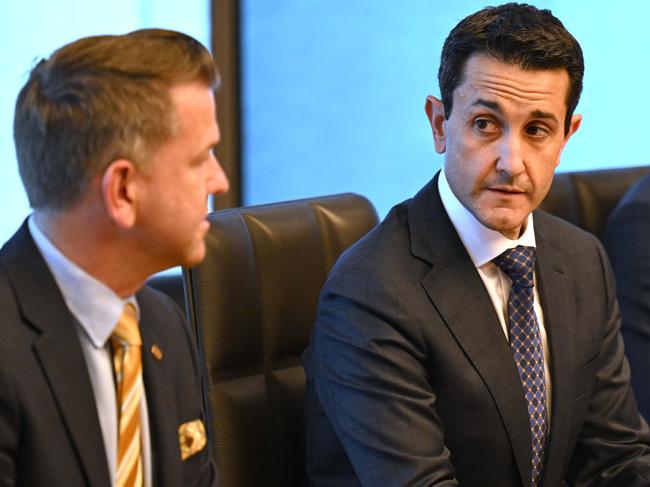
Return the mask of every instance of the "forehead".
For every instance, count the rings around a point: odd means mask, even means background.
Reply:
[[[170,97],[177,113],[187,118],[202,117],[207,117],[211,118],[215,111],[214,95],[210,87],[197,82],[191,82],[172,86],[169,90]]]
[[[551,111],[562,119],[566,110],[566,98],[569,87],[569,77],[567,71],[563,69],[554,69],[542,70],[534,69],[526,70],[514,64],[509,64],[483,54],[471,56],[466,63],[462,82],[454,92],[454,108],[458,107],[462,110],[470,109],[478,99],[489,100],[498,104],[523,109]]]
[[[216,119],[216,109],[214,95],[211,88],[200,83],[189,83],[173,86],[170,90],[170,95],[174,108],[175,136],[205,137],[218,139],[219,135],[219,131]]]

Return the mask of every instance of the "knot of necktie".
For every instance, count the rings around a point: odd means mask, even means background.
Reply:
[[[128,302],[124,307],[123,311],[113,331],[111,338],[113,342],[117,341],[120,345],[124,342],[130,346],[141,346],[141,338],[137,318],[137,314],[135,306]]]
[[[525,288],[532,288],[534,282],[535,248],[521,245],[511,249],[508,249],[492,260],[504,272],[505,272],[512,281],[514,286]]]

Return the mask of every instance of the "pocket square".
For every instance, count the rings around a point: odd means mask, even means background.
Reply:
[[[185,460],[203,449],[206,444],[206,434],[204,425],[201,419],[197,419],[192,421],[181,424],[178,429],[179,437],[179,442],[182,460]]]

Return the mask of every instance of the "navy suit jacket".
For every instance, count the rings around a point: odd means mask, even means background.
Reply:
[[[315,328],[304,358],[307,380],[306,415],[308,476],[314,486],[400,486],[529,487],[531,476],[531,442],[527,406],[510,348],[484,285],[441,204],[436,177],[413,198],[395,207],[378,227],[343,254],[332,271],[322,291]],[[650,438],[647,424],[640,418],[629,384],[629,372],[619,331],[620,320],[610,268],[602,247],[594,237],[546,213],[534,213],[537,248],[536,275],[548,338],[552,384],[552,408],[542,485],[610,486],[650,486]]]
[[[611,214],[603,237],[603,241],[610,258],[616,279],[618,299],[620,304],[623,324],[622,329],[628,359],[631,367],[632,385],[639,403],[639,409],[646,419],[650,421],[650,230],[650,175],[647,175],[634,184],[625,195]]]
[[[53,277],[24,224],[0,251],[0,486],[109,487],[110,481],[103,440],[91,384],[76,329],[77,323],[67,308]],[[199,367],[194,347],[180,310],[169,298],[154,290],[146,287],[136,294],[141,313],[140,325],[143,344],[143,377],[147,398],[151,437],[153,486],[216,486],[216,471],[209,446],[183,461],[180,453],[178,428],[181,424],[198,419],[205,421],[201,397]],[[155,343],[163,353],[162,360],[156,360],[149,351]]]

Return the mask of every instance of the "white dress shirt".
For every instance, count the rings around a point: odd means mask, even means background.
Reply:
[[[108,468],[112,485],[114,485],[117,465],[118,431],[117,404],[111,351],[108,342],[114,328],[127,302],[132,303],[139,312],[135,295],[123,300],[101,282],[91,276],[63,255],[41,231],[31,215],[28,221],[29,231],[48,266],[64,298],[66,305],[78,322],[77,330],[94,393],[107,459]],[[149,425],[145,392],[143,389],[140,411],[143,451],[144,478],[146,487],[151,487],[151,457]]]
[[[506,250],[521,245],[525,246],[536,247],[532,213],[528,215],[525,231],[517,240],[511,240],[499,232],[490,229],[481,224],[463,204],[459,201],[450,188],[443,169],[439,173],[438,184],[440,196],[444,207],[454,227],[464,245],[486,288],[500,321],[506,340],[509,334],[508,329],[507,310],[512,281],[492,260]],[[551,380],[549,369],[549,349],[543,314],[538,293],[535,273],[534,278],[534,310],[539,327],[543,350],[545,375],[547,416],[547,428],[550,424],[552,399]]]

